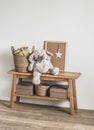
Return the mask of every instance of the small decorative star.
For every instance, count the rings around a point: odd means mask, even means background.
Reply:
[[[62,54],[60,51],[60,49],[58,49],[58,51],[54,54],[56,54],[56,58],[61,58]]]

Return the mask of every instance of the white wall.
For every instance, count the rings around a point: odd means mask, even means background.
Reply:
[[[94,109],[94,100],[93,102],[94,96],[94,68],[93,70],[94,64],[94,57],[93,59],[94,51],[94,1],[92,0],[0,0],[0,99],[7,100],[9,100],[10,97],[11,83],[12,76],[7,74],[8,70],[12,69],[13,67],[13,61],[11,52],[10,48],[13,44],[14,47],[25,46],[29,46],[31,49],[32,45],[35,45],[37,49],[38,48],[42,48],[44,40],[48,40],[67,41],[68,43],[67,51],[66,68],[67,71],[77,71],[82,73],[81,77],[77,80],[77,90],[78,104],[79,108],[90,109]],[[39,101],[40,103],[44,103],[63,106],[67,104],[65,104],[61,102],[51,102]],[[36,100],[32,101],[37,103],[37,101]],[[26,101],[25,98],[24,101]]]

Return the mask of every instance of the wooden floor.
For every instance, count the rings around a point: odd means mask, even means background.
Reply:
[[[72,116],[68,114],[68,109],[67,111],[62,108],[48,106],[29,104],[19,103],[21,104],[14,104],[16,105],[12,108],[13,109],[9,108],[9,102],[1,101],[0,102],[0,130],[94,130],[94,111],[80,110],[76,111],[74,116]]]

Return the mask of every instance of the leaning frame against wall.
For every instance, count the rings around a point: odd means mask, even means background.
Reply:
[[[61,41],[44,41],[44,49],[52,53],[53,54],[51,60],[52,63],[54,67],[59,67],[60,70],[63,71],[65,70],[65,63],[66,49],[66,44],[68,43]]]

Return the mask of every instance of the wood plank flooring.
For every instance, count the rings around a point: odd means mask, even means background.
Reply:
[[[9,108],[9,102],[5,101],[0,101],[0,130],[94,130],[94,111],[84,110],[80,110],[76,111],[74,115],[72,116],[67,112],[70,110],[66,109],[57,107],[46,106],[40,105],[29,104],[23,103],[16,104],[16,102],[14,106],[11,110],[11,108]]]

